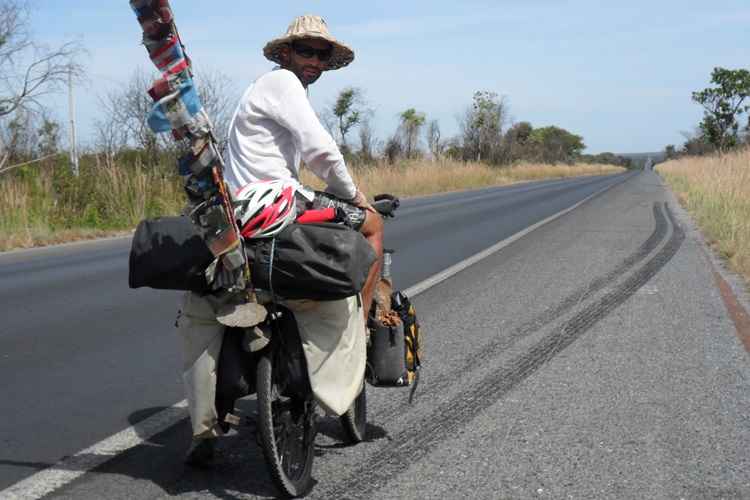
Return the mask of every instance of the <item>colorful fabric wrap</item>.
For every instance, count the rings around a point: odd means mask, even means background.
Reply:
[[[235,232],[233,227],[224,208],[222,198],[218,195],[208,200],[197,210],[191,214],[191,218],[195,224],[199,227],[204,236],[206,243],[212,253],[217,257],[237,247],[239,243],[239,235]]]
[[[188,60],[184,53],[182,45],[177,36],[171,34],[159,44],[149,44],[148,48],[150,57],[153,63],[165,76],[170,75],[177,75],[188,69],[189,65]]]
[[[149,115],[147,121],[149,126],[154,133],[168,132],[174,129],[179,129],[190,125],[193,120],[203,109],[192,79],[187,79],[180,82],[176,90],[157,101]]]
[[[145,35],[152,39],[160,39],[167,35],[171,30],[171,26],[173,21],[173,14],[170,6],[168,0],[130,0],[130,6],[136,15]]]
[[[179,175],[184,176],[193,174],[200,175],[207,168],[213,166],[217,160],[217,156],[214,149],[211,144],[207,144],[199,154],[195,155],[192,151],[183,156],[178,160],[179,170]]]
[[[136,14],[144,30],[144,44],[154,65],[159,69],[163,76],[153,84],[149,92],[155,104],[147,119],[150,129],[156,133],[173,131],[174,138],[179,140],[189,135],[195,137],[207,134],[210,129],[210,122],[204,111],[191,76],[189,59],[185,54],[179,37],[172,28],[173,15],[167,0],[131,0],[131,6]],[[162,36],[155,37],[154,23],[169,26],[169,31]]]
[[[201,110],[198,114],[193,117],[192,121],[182,128],[171,130],[175,140],[179,141],[187,138],[194,142],[197,139],[205,138],[209,136],[213,127],[213,126],[205,110]]]
[[[191,143],[191,151],[179,159],[179,174],[186,176],[184,188],[193,209],[190,215],[194,223],[199,226],[206,242],[214,256],[223,258],[215,260],[214,268],[222,278],[215,281],[213,286],[230,290],[245,288],[246,263],[240,245],[239,233],[233,220],[231,208],[223,198],[228,194],[222,189],[221,162],[214,141],[211,122],[202,104],[192,78],[191,64],[182,44],[174,24],[173,13],[168,0],[130,0],[130,6],[135,13],[143,30],[143,42],[153,63],[162,74],[148,92],[155,103],[147,118],[148,126],[156,133],[171,132],[176,140],[188,139]]]
[[[218,193],[218,189],[216,186],[210,171],[202,173],[201,175],[191,175],[187,177],[184,185],[184,189],[190,201],[195,203],[199,203],[209,199]]]
[[[179,86],[182,79],[177,75],[170,75],[170,76],[161,78],[155,81],[151,88],[147,91],[154,102],[156,102],[169,95],[179,90]]]

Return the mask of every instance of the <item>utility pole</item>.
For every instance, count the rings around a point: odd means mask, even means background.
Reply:
[[[73,88],[73,70],[71,69],[69,73],[69,105],[70,127],[70,162],[73,175],[77,177],[79,174],[79,163],[77,147],[75,121],[75,104]]]

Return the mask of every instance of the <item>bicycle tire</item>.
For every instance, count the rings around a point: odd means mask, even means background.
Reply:
[[[367,412],[366,385],[363,384],[362,390],[354,401],[349,409],[340,417],[340,421],[344,429],[347,438],[347,442],[354,444],[360,443],[365,439],[367,422]]]
[[[281,396],[275,383],[273,356],[272,350],[268,349],[259,359],[257,369],[258,424],[259,442],[266,460],[267,467],[274,483],[285,497],[298,497],[307,494],[313,486],[312,471],[314,452],[314,438],[315,434],[314,405],[311,397],[303,401]]]

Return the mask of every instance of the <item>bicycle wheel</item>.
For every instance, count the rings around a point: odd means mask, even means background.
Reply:
[[[265,457],[269,472],[274,482],[284,495],[294,497],[305,495],[314,485],[311,477],[314,454],[315,423],[314,416],[315,410],[313,398],[309,397],[304,399],[282,396],[279,388],[275,382],[277,378],[274,372],[273,354],[270,348],[258,361],[257,372],[257,390],[259,415],[258,428],[260,435],[260,444]]]
[[[365,438],[367,417],[366,386],[363,384],[362,390],[345,414],[339,418],[344,429],[349,442],[354,444],[362,442]]]

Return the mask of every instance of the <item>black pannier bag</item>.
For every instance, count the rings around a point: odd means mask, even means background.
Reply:
[[[147,219],[140,222],[133,237],[129,261],[129,284],[130,288],[149,287],[157,289],[188,290],[203,294],[208,293],[210,288],[205,279],[204,271],[214,258],[196,227],[188,217],[182,216]]]
[[[403,387],[409,385],[409,374],[406,363],[406,351],[404,325],[400,320],[394,324],[386,324],[376,321],[372,324],[367,354],[367,362],[366,379],[372,385],[378,387]]]
[[[390,316],[387,324],[373,318],[370,324],[371,332],[367,353],[367,364],[366,379],[372,385],[378,387],[411,387],[410,403],[418,384],[421,366],[422,348],[422,335],[415,309],[410,300],[403,292],[398,291],[391,294],[391,311],[396,312],[397,318]]]
[[[272,292],[277,297],[288,299],[337,300],[355,295],[362,290],[370,269],[376,258],[375,251],[362,234],[341,224],[329,223],[301,224],[292,223],[273,238],[253,240],[246,243],[248,258],[251,262],[251,279],[254,287]]]

